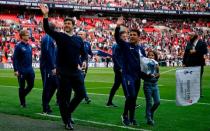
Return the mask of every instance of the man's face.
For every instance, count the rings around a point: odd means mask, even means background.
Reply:
[[[64,31],[68,33],[71,33],[74,27],[72,21],[65,21],[64,24]]]
[[[78,33],[78,37],[79,35],[84,41],[86,37],[86,33],[81,31],[81,32]]]
[[[29,40],[29,33],[30,32],[26,31],[25,31],[23,36],[22,34],[22,40],[27,41]]]
[[[129,37],[130,35],[130,43],[134,44],[138,44],[139,40],[139,36],[138,36],[137,32],[130,32]]]
[[[127,33],[122,33],[124,34],[120,34],[122,35],[120,36],[123,41],[127,41],[128,40],[128,36]]]

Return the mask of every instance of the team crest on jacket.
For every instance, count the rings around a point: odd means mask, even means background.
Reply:
[[[24,47],[21,48],[22,51],[26,51],[26,48]]]

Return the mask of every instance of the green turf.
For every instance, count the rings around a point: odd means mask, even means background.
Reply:
[[[210,118],[209,114],[210,108],[210,73],[210,67],[206,67],[203,78],[203,92],[204,96],[198,103],[191,106],[185,107],[177,107],[175,103],[175,72],[175,68],[161,67],[161,76],[159,81],[160,89],[161,104],[157,111],[155,115],[155,121],[156,123],[154,127],[146,126],[145,113],[145,104],[144,95],[142,89],[140,90],[139,95],[138,104],[142,104],[140,108],[136,110],[136,116],[137,120],[141,125],[133,128],[135,128],[158,131],[164,131],[168,130],[173,131],[210,131]],[[82,120],[93,121],[97,122],[117,125],[122,126],[121,122],[120,117],[123,111],[124,100],[123,93],[121,88],[118,90],[113,102],[120,106],[117,108],[108,108],[104,106],[107,100],[109,92],[113,82],[114,77],[113,72],[111,68],[90,68],[86,80],[86,84],[87,90],[90,94],[89,95],[92,100],[91,104],[87,105],[88,104],[81,103],[77,110],[74,112],[73,117]],[[27,97],[27,108],[23,109],[19,107],[18,90],[18,85],[16,77],[14,77],[12,70],[0,70],[0,112],[11,114],[14,114],[26,116],[37,119],[44,119],[57,120],[61,121],[60,118],[53,118],[42,116],[35,114],[42,111],[41,104],[42,85],[41,78],[39,70],[36,70],[36,75],[35,86],[31,93]],[[100,127],[104,129],[111,130],[129,130],[118,127],[103,126],[97,124],[93,124],[86,122],[77,120],[76,122],[79,124],[89,126],[95,126]],[[58,108],[55,104],[55,98],[52,99],[51,104],[53,111],[53,115],[60,115]],[[166,72],[171,69],[173,71]],[[96,95],[98,94],[106,94],[104,95]],[[171,101],[165,101],[168,100],[173,100]]]

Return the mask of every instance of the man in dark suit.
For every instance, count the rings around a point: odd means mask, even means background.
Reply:
[[[202,90],[202,74],[203,76],[205,62],[204,55],[207,54],[208,50],[207,48],[207,44],[201,40],[200,40],[198,35],[194,33],[192,35],[191,33],[190,40],[187,45],[185,49],[184,57],[183,58],[183,66],[189,67],[196,66],[201,66],[200,81],[201,79],[200,93],[201,97],[203,97]]]

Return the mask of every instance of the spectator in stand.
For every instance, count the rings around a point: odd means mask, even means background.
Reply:
[[[17,75],[19,86],[19,95],[20,103],[21,107],[25,108],[26,106],[26,97],[30,92],[32,89],[34,85],[34,81],[35,75],[34,71],[32,67],[32,49],[31,44],[30,46],[28,42],[29,38],[29,32],[26,30],[21,30],[19,34],[21,39],[21,40],[15,47],[15,49],[13,57],[13,61],[14,73],[16,77]],[[27,82],[27,86],[25,88],[25,81]]]
[[[196,66],[200,66],[201,67],[200,76],[200,96],[203,97],[202,84],[202,78],[204,70],[205,62],[204,55],[208,53],[207,44],[201,40],[200,40],[198,35],[194,33],[192,33],[190,39],[190,40],[187,45],[185,49],[183,60],[183,66],[190,67]]]
[[[73,130],[73,126],[72,124],[74,123],[71,118],[71,116],[73,112],[85,96],[84,81],[84,77],[82,74],[82,72],[78,67],[80,63],[80,55],[82,58],[82,60],[86,60],[87,55],[83,41],[80,37],[73,35],[73,31],[75,23],[74,19],[69,18],[65,18],[64,21],[64,32],[60,32],[54,31],[49,28],[48,18],[49,8],[45,5],[41,4],[40,7],[44,17],[43,22],[45,32],[53,38],[56,42],[58,50],[57,57],[57,70],[59,81],[60,86],[59,87],[59,106],[62,119],[65,125],[65,129],[69,130]],[[86,61],[82,61],[82,68],[86,68]],[[75,93],[73,99],[71,99],[71,97],[72,89],[73,89]]]
[[[209,31],[201,27],[209,27],[210,25],[206,19],[200,19],[196,21],[187,21],[180,19],[175,20],[167,19],[156,20],[149,18],[145,19],[133,18],[127,18],[126,21],[126,26],[130,28],[137,27],[141,31],[140,42],[144,45],[146,50],[150,49],[154,49],[160,51],[160,58],[164,60],[162,63],[166,63],[172,55],[175,59],[178,58],[179,53],[178,52],[178,48],[184,48],[188,40],[188,32],[194,31],[202,34],[201,39],[207,43],[210,43]],[[2,48],[2,53],[4,62],[8,62],[10,58],[9,57],[8,45],[10,45],[11,53],[13,52],[15,44],[18,38],[18,33],[19,28],[26,28],[30,24],[32,31],[32,41],[35,37],[35,41],[32,45],[33,49],[33,60],[37,60],[33,62],[39,61],[40,48],[38,43],[40,43],[40,39],[44,34],[42,29],[42,25],[41,16],[34,17],[38,24],[34,23],[28,23],[28,20],[32,15],[25,14],[22,19],[19,18],[17,23],[12,17],[16,18],[16,14],[10,14],[8,18],[8,14],[0,14],[0,19],[4,19],[0,23],[1,27],[0,31],[2,34],[0,45]],[[112,44],[114,40],[113,30],[115,25],[113,17],[101,18],[96,18],[82,17],[77,20],[76,24],[79,28],[77,28],[76,28],[74,33],[81,29],[80,28],[84,28],[88,31],[88,40],[91,43],[92,49],[101,50],[105,52],[110,52]],[[63,21],[63,17],[56,17],[51,20],[55,21],[57,28],[61,28]],[[98,62],[101,62],[102,57],[98,55]],[[12,42],[13,36],[15,42]],[[180,60],[182,61],[183,56]],[[163,27],[166,29],[161,29]]]

